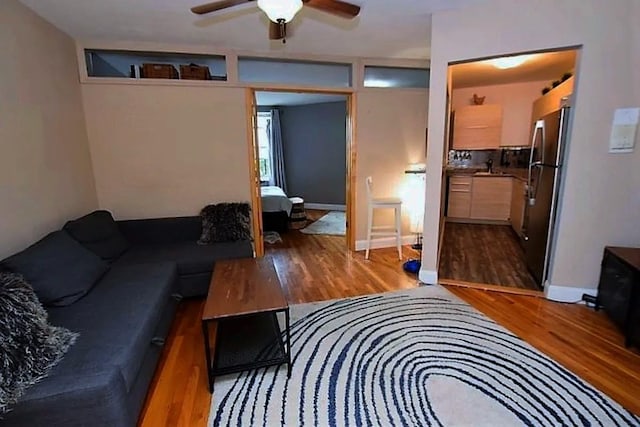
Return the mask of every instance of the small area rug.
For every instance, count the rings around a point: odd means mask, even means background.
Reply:
[[[342,211],[331,211],[316,221],[299,231],[306,234],[313,234],[336,235],[342,236],[346,235],[346,213]]]
[[[293,355],[294,361],[291,378],[287,381],[286,367],[261,369],[216,379],[209,426],[545,426],[574,425],[588,426],[639,425],[640,419],[576,376],[441,287],[433,286],[405,291],[317,303],[291,306]]]

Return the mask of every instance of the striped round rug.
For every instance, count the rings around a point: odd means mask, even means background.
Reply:
[[[316,303],[291,306],[293,368],[291,378],[287,380],[286,367],[261,369],[216,379],[209,421],[210,426],[546,426],[572,425],[589,426],[640,425],[640,419],[591,386],[441,287],[433,286],[407,291]]]

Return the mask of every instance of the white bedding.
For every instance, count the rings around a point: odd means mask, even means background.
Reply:
[[[285,211],[290,216],[293,204],[281,188],[276,186],[263,186],[261,189],[262,211],[265,212],[276,212]]]

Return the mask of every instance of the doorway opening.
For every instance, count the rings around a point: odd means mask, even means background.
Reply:
[[[256,252],[271,254],[277,251],[310,246],[329,248],[344,251],[352,248],[351,221],[352,190],[349,184],[352,171],[352,101],[350,93],[330,92],[316,92],[251,89],[250,100],[252,107],[252,147],[254,170],[254,220],[260,224],[260,239],[256,239]]]
[[[579,48],[569,48],[564,50],[544,51],[456,63],[449,66],[450,92],[448,137],[445,155],[445,181],[442,188],[444,228],[440,246],[439,275],[441,283],[486,288],[541,296],[547,277],[554,236],[556,214],[561,196],[562,168],[569,129],[571,101],[574,95]]]

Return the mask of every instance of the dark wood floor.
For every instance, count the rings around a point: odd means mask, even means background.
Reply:
[[[445,224],[445,229],[439,269],[439,278],[468,282],[504,286],[532,290],[541,290],[527,269],[524,258],[524,253],[515,235],[510,226],[495,225],[464,224],[451,222]]]
[[[540,298],[448,286],[451,291],[575,373],[579,375],[629,409],[640,415],[640,353],[624,348],[622,336],[602,312],[596,312],[583,306],[559,304]],[[343,237],[304,235],[298,240],[295,233],[281,245],[268,248],[267,255],[273,259],[290,304],[412,288],[417,285],[416,278],[403,272],[394,248],[373,250],[369,261],[364,259],[364,253],[348,253]],[[181,303],[146,402],[140,425],[146,427],[169,426],[206,426],[211,398],[207,385],[201,327],[203,300],[192,300]],[[409,247],[404,247],[405,257],[414,257],[418,254]]]

